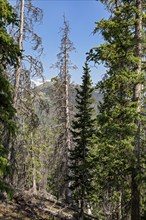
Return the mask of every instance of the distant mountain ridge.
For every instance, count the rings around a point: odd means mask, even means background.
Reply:
[[[37,86],[36,86],[35,90],[42,95],[43,98],[51,102],[52,104],[54,97],[54,89],[53,82],[51,81],[45,81],[45,82]],[[99,102],[103,101],[102,100],[102,96],[103,97],[101,93],[96,89],[94,89],[93,94],[93,98],[95,98],[95,108],[97,111],[98,113],[98,106]],[[70,90],[71,90],[70,92],[70,96],[73,96],[70,98],[74,101],[72,102],[75,103],[76,92],[76,88],[78,88],[81,86],[78,84],[71,83]]]

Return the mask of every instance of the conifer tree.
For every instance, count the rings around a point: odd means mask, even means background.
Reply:
[[[56,63],[56,64],[52,66],[58,69],[59,73],[57,77],[53,79],[53,85],[55,93],[55,104],[54,102],[55,109],[54,113],[55,117],[54,117],[56,129],[55,128],[56,142],[55,146],[56,154],[56,163],[57,161],[56,170],[53,179],[58,182],[57,183],[58,187],[54,187],[58,189],[58,197],[62,197],[65,198],[66,202],[69,203],[69,194],[70,192],[67,181],[66,181],[68,173],[68,152],[70,148],[71,144],[70,124],[71,122],[71,114],[70,114],[72,106],[71,105],[70,98],[70,94],[71,86],[70,79],[71,77],[69,72],[71,68],[76,68],[72,63],[70,59],[70,53],[75,50],[73,43],[70,41],[69,36],[70,29],[69,24],[66,20],[65,15],[64,17],[64,21],[63,26],[61,29],[61,40],[60,51],[58,55],[57,56],[58,59]]]
[[[18,103],[21,101],[22,91],[24,88],[26,84],[25,79],[25,75],[27,79],[27,77],[42,76],[43,70],[42,62],[40,60],[40,54],[41,56],[43,50],[42,41],[41,37],[34,31],[34,25],[35,23],[39,23],[41,22],[43,17],[43,10],[33,4],[32,0],[16,0],[15,12],[17,13],[19,20],[19,28],[17,31],[17,27],[13,26],[11,32],[12,36],[13,34],[16,40],[17,38],[19,48],[22,52],[23,56],[19,56],[18,59],[18,63],[15,69],[14,78],[14,96],[13,98],[14,106],[17,107],[17,101]],[[24,46],[24,41],[25,43],[29,49],[29,54],[26,54]],[[34,53],[31,52],[36,52]]]
[[[142,28],[144,1],[126,1],[103,1],[110,11],[111,12],[111,16],[109,20],[102,19],[97,25],[95,33],[100,30],[104,38],[105,43],[90,51],[90,59],[96,62],[103,62],[107,68],[106,74],[103,80],[97,85],[103,95],[103,101],[98,108],[100,113],[98,117],[100,140],[97,145],[96,152],[92,152],[98,162],[96,168],[101,171],[96,180],[99,184],[97,188],[103,187],[104,191],[100,194],[101,201],[100,208],[103,204],[102,214],[107,218],[112,219],[129,219],[131,214],[131,220],[137,220],[144,215],[142,214],[142,207],[140,211],[140,191],[145,173],[141,168],[146,166],[143,157],[143,152],[145,152],[145,140],[141,141],[144,132],[143,123],[143,101],[143,94],[142,85],[144,85],[144,71],[145,67],[142,61],[144,54],[144,41]],[[144,189],[141,197],[141,201],[144,201]]]
[[[0,0],[0,40],[1,44],[0,49],[0,192],[3,191],[9,191],[9,189],[8,185],[4,180],[8,175],[10,170],[9,163],[9,157],[8,159],[9,151],[9,147],[6,142],[10,141],[7,138],[7,134],[9,134],[9,139],[14,134],[16,130],[16,126],[14,121],[13,118],[15,114],[15,110],[13,106],[12,98],[12,94],[13,88],[9,81],[6,73],[6,69],[8,65],[13,66],[17,65],[17,58],[20,54],[18,47],[15,43],[13,38],[9,35],[7,30],[8,30],[9,25],[14,24],[12,25],[17,24],[17,19],[13,9],[8,2],[4,0]]]
[[[90,189],[91,183],[90,185],[91,179],[91,171],[88,160],[88,154],[92,146],[94,141],[95,127],[95,121],[94,114],[93,101],[94,101],[92,97],[93,88],[90,76],[90,71],[87,63],[86,61],[82,78],[82,84],[79,89],[77,89],[76,101],[77,105],[76,104],[77,113],[75,114],[75,118],[73,121],[72,125],[72,129],[73,141],[74,145],[70,151],[70,173],[69,177],[71,182],[71,188],[73,191],[73,196],[75,200],[79,206],[80,210],[80,219],[84,219],[85,204],[86,206],[88,202],[88,194]]]
[[[14,86],[13,97],[13,104],[17,111],[17,118],[14,119],[17,121],[17,126],[19,127],[19,131],[15,140],[15,147],[11,149],[11,156],[12,160],[11,163],[11,167],[13,167],[13,178],[12,183],[16,186],[22,188],[22,185],[28,189],[31,186],[33,185],[34,192],[36,192],[36,181],[34,177],[36,177],[35,173],[35,169],[34,162],[32,162],[33,166],[34,172],[28,172],[34,174],[31,181],[35,184],[29,184],[28,188],[27,184],[21,184],[28,181],[25,180],[27,179],[31,180],[31,176],[27,177],[26,169],[28,162],[27,158],[29,157],[29,160],[31,160],[29,156],[32,155],[32,161],[34,161],[34,159],[32,150],[33,148],[30,143],[33,145],[35,135],[30,136],[29,132],[32,128],[32,134],[35,134],[35,130],[34,122],[37,117],[36,113],[34,109],[34,101],[36,96],[35,92],[32,88],[31,79],[35,76],[42,77],[43,69],[42,64],[40,60],[40,56],[42,53],[43,48],[41,39],[34,30],[34,24],[41,22],[43,15],[42,10],[33,4],[33,0],[16,0],[15,13],[17,13],[19,20],[18,22],[19,26],[12,25],[11,30],[11,34],[15,39],[22,54],[18,56],[18,61],[13,72],[13,76],[11,75],[10,79]],[[29,54],[26,53],[25,46],[29,52]],[[26,159],[22,160],[22,156],[24,159],[24,154]],[[19,152],[23,151],[23,155]],[[17,169],[15,168],[17,163]],[[23,165],[21,164],[23,160]],[[28,147],[26,147],[28,143]],[[21,179],[21,181],[18,180]]]

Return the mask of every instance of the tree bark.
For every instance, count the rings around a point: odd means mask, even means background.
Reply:
[[[84,220],[84,198],[83,200],[82,198],[81,202],[80,206],[81,204],[79,216],[79,220]]]
[[[137,126],[136,143],[135,142],[134,153],[136,163],[134,169],[133,167],[131,182],[131,220],[139,220],[140,218],[140,193],[139,184],[137,178],[138,175],[140,170],[140,120],[137,120],[136,122]],[[142,45],[141,41],[142,37],[142,0],[136,0],[136,6],[137,10],[135,26],[135,43],[136,41],[135,56],[138,58],[136,71],[137,79],[141,73],[142,67]],[[139,114],[141,111],[141,93],[142,87],[141,83],[138,82],[135,87],[134,94],[134,101],[138,102],[137,113]]]
[[[20,84],[21,68],[21,60],[22,62],[21,54],[18,58],[18,63],[16,67],[15,74],[15,81],[14,88],[15,88],[13,100],[14,106],[15,108],[17,104],[18,94]],[[18,45],[21,52],[23,48],[23,37],[24,21],[24,0],[21,0],[21,4],[20,17],[20,28],[19,30]]]
[[[35,162],[34,149],[34,145],[33,134],[31,131],[31,144],[32,144],[31,148],[32,152],[31,151],[32,155],[32,188],[33,194],[37,194],[37,190],[36,179],[36,167]]]
[[[69,46],[68,37],[69,29],[68,25],[67,25],[65,20],[64,19],[65,25],[65,35],[64,42],[65,46],[64,67],[65,87],[65,144],[66,150],[65,148],[66,154],[66,179],[69,174],[69,168],[68,170],[69,164],[69,159],[70,141],[70,118],[69,101],[69,81],[68,64],[68,56]],[[71,196],[71,192],[69,188],[70,183],[68,182],[70,181],[66,181],[65,193],[65,197],[66,203],[70,203]]]

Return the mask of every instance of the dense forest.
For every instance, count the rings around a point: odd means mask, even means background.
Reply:
[[[107,220],[146,220],[146,111],[145,88],[146,66],[145,56],[146,50],[146,0],[100,0],[109,14],[109,18],[100,20],[95,23],[94,35],[100,33],[104,41],[99,46],[88,49],[86,59],[83,65],[81,86],[71,82],[70,71],[73,67],[76,72],[76,66],[71,63],[70,55],[75,49],[70,39],[70,27],[65,15],[63,19],[63,23],[60,33],[60,45],[57,62],[51,66],[59,71],[57,76],[37,87],[32,80],[37,76],[43,78],[43,68],[41,57],[43,50],[42,40],[33,27],[43,19],[43,11],[34,5],[33,0],[16,0],[15,6],[11,6],[8,0],[0,0],[0,137],[0,215],[5,219],[75,219],[84,220],[88,219]],[[100,81],[94,87],[91,78],[90,63],[97,65],[103,64],[106,69],[106,73]],[[12,213],[12,205],[19,204],[14,210],[18,212],[21,206],[23,211],[20,216]],[[25,48],[26,42],[30,44],[30,54],[27,54],[29,50]],[[29,212],[27,218],[22,215],[24,211]],[[6,206],[7,218],[3,215]]]

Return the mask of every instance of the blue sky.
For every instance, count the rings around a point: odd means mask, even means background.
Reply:
[[[36,24],[35,30],[42,38],[44,49],[44,53],[41,59],[43,63],[44,69],[44,74],[46,79],[50,79],[58,74],[57,70],[49,68],[49,67],[57,61],[57,54],[59,53],[59,49],[61,37],[59,31],[63,24],[63,15],[65,15],[66,19],[69,23],[70,27],[70,34],[69,39],[73,42],[77,52],[71,52],[70,56],[72,63],[76,65],[79,68],[76,70],[71,70],[70,72],[72,77],[70,78],[76,83],[81,83],[82,70],[86,57],[86,53],[93,47],[97,46],[102,42],[102,38],[100,34],[92,35],[95,26],[95,22],[107,16],[107,12],[105,11],[104,7],[99,1],[91,0],[33,0],[34,4],[42,9],[44,14],[43,20],[40,25]],[[97,68],[91,67],[91,74],[93,82],[95,83],[100,80],[105,71],[105,70],[101,65]],[[10,2],[15,4],[15,0],[11,0]]]

